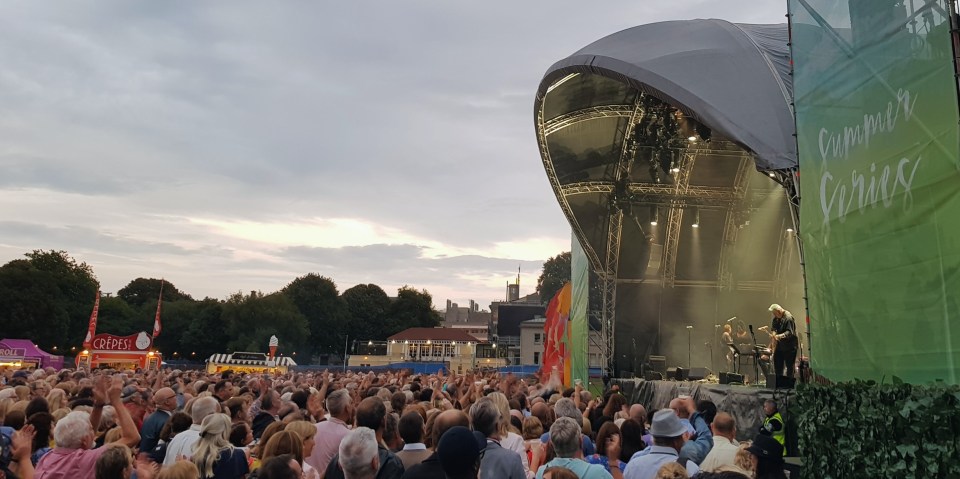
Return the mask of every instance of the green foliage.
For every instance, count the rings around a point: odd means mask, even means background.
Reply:
[[[327,352],[337,352],[342,350],[344,339],[346,334],[345,327],[347,323],[347,307],[344,299],[340,297],[336,285],[332,279],[313,273],[311,273],[297,278],[282,289],[281,293],[292,301],[299,311],[306,317],[310,331],[309,347],[300,354]]]
[[[5,337],[30,338],[43,348],[50,348],[55,345],[79,344],[83,338],[99,285],[90,266],[85,263],[78,263],[64,251],[47,251],[35,250],[25,255],[27,259],[12,261],[0,267],[0,309],[0,329]]]
[[[351,338],[358,339],[379,339],[383,335],[382,330],[385,323],[390,305],[390,299],[382,288],[374,284],[359,284],[345,291],[342,295],[346,305],[349,316],[349,322],[346,328]]]
[[[543,265],[542,272],[538,279],[536,291],[540,296],[542,304],[547,304],[563,286],[567,282],[571,280],[571,252],[564,252],[556,256],[549,258]]]
[[[223,319],[223,302],[208,298],[202,301],[182,301],[171,304],[169,308],[176,312],[181,311],[190,317],[189,325],[183,330],[178,330],[180,339],[179,345],[182,349],[181,355],[196,352],[196,359],[204,360],[213,354],[226,352],[225,344],[228,340],[226,324]],[[266,342],[263,347],[254,351],[266,351]]]
[[[253,292],[245,297],[242,293],[235,293],[223,305],[222,320],[226,328],[227,335],[230,339],[226,346],[229,351],[267,351],[270,335],[276,335],[281,343],[277,354],[289,355],[303,347],[308,340],[309,330],[306,318],[297,309],[290,299],[279,293],[264,295],[259,292]]]
[[[417,290],[408,286],[399,288],[397,298],[391,303],[389,307],[387,324],[377,339],[384,339],[403,330],[414,327],[435,327],[439,326],[442,318],[438,312],[432,308],[432,296],[425,290]]]
[[[797,402],[799,408],[798,431],[799,445],[804,457],[803,477],[822,479],[862,477],[935,478],[960,477],[960,394],[960,386],[939,383],[931,385],[911,385],[894,378],[893,384],[878,384],[872,381],[861,381],[828,385],[809,384],[798,387]]]
[[[192,300],[191,296],[180,291],[171,283],[162,279],[150,278],[137,278],[129,283],[124,287],[117,291],[117,296],[135,308],[140,308],[145,305],[156,305],[161,289],[162,282],[163,298],[164,302],[171,301]]]
[[[118,297],[102,297],[100,301],[97,326],[98,332],[106,332],[117,335],[122,336],[130,335],[141,331],[152,332],[153,321],[140,321],[135,309]]]

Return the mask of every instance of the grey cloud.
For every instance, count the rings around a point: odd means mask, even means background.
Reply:
[[[0,158],[0,188],[44,187],[52,190],[118,197],[115,209],[129,217],[156,215],[256,221],[301,221],[308,218],[357,218],[458,247],[477,248],[535,237],[567,237],[568,229],[545,178],[533,131],[532,96],[547,66],[600,37],[634,25],[674,18],[718,17],[751,22],[782,22],[783,5],[742,0],[720,2],[703,0],[613,1],[599,5],[571,0],[508,2],[302,2],[298,3],[82,0],[68,3],[23,2],[0,4],[0,105],[0,144],[5,145]],[[364,263],[351,273],[375,279],[379,271]],[[105,224],[99,230],[123,231],[123,225]],[[274,279],[287,264],[266,274]],[[217,278],[217,288],[232,278]],[[253,268],[237,274],[254,276]]]

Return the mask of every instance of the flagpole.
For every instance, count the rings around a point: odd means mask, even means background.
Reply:
[[[162,301],[162,294],[165,281],[162,277],[161,279],[161,285],[160,292],[158,297],[158,301],[157,308],[155,316],[155,320],[152,337],[154,338],[158,337],[161,331],[161,326],[160,321]]]

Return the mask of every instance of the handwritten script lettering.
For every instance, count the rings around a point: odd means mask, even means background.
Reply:
[[[829,169],[830,162],[847,160],[857,148],[869,149],[871,139],[881,135],[893,133],[898,125],[898,120],[910,121],[918,97],[907,90],[899,89],[895,101],[889,101],[884,109],[872,114],[864,114],[862,123],[852,126],[845,126],[834,133],[821,127],[818,139],[823,171],[820,178],[819,196],[824,225],[828,225],[831,218],[836,218],[843,224],[848,213],[855,210],[864,215],[866,207],[876,208],[879,204],[888,209],[893,203],[896,195],[901,194],[903,211],[909,211],[912,205],[912,184],[922,160],[920,156],[913,160],[902,157],[894,164],[870,163],[868,171],[852,170],[848,182],[834,176]]]

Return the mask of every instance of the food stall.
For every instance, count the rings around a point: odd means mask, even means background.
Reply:
[[[279,375],[286,374],[290,368],[296,366],[293,358],[284,356],[271,357],[264,353],[250,352],[235,352],[230,354],[215,354],[210,356],[207,361],[206,369],[209,374],[214,374],[229,370],[240,373],[269,373]]]
[[[30,340],[26,339],[5,339],[0,341],[0,368],[33,369],[50,367],[58,370],[63,368],[63,357],[51,354],[42,350]]]
[[[85,349],[76,357],[76,364],[78,368],[91,369],[103,368],[118,369],[132,369],[155,370],[160,368],[162,360],[161,353],[152,350],[152,338],[147,332],[141,332],[130,336],[116,336],[108,334],[97,334],[90,342],[91,346],[89,350]]]

